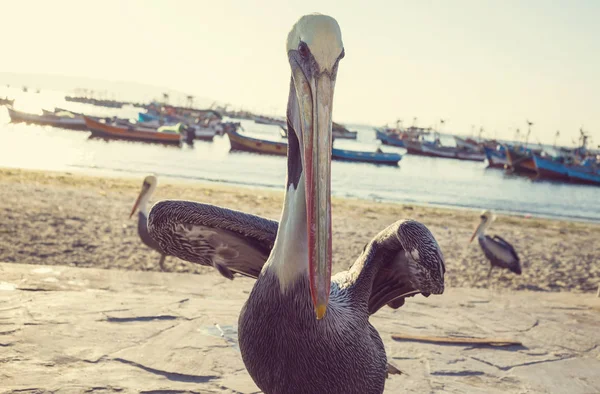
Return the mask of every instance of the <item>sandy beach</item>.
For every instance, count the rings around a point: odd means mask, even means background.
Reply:
[[[144,246],[137,235],[137,217],[127,218],[140,187],[142,179],[112,178],[66,173],[0,169],[0,258],[1,262],[151,271],[158,271],[158,254]],[[494,270],[489,283],[492,288],[522,290],[595,292],[600,282],[600,265],[598,259],[599,224],[500,215],[488,233],[500,235],[513,244],[521,259],[523,273],[520,277],[504,270]],[[379,231],[397,219],[412,218],[426,224],[437,239],[445,256],[447,268],[446,283],[448,287],[488,287],[485,279],[489,265],[476,242],[464,249],[478,221],[479,211],[449,209],[333,198],[333,222],[334,272],[347,268],[359,254],[365,243]],[[188,199],[240,210],[278,220],[284,193],[259,189],[244,189],[226,186],[160,179],[151,203],[163,199]],[[169,257],[166,263],[169,271],[205,274],[209,269]]]

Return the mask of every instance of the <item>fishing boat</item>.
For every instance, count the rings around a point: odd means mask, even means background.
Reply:
[[[475,161],[482,162],[486,158],[485,153],[453,147],[448,147],[429,142],[416,140],[406,140],[405,143],[406,148],[409,154],[421,155],[424,156],[455,159],[469,161]]]
[[[14,99],[2,98],[0,98],[0,106],[4,105],[9,106],[13,106],[14,102]]]
[[[150,142],[168,144],[180,144],[182,140],[182,135],[178,133],[170,131],[161,131],[138,127],[133,124],[124,125],[122,122],[103,122],[95,120],[85,116],[84,119],[86,125],[91,132],[93,136],[105,138],[130,140],[135,141]]]
[[[287,154],[287,144],[284,142],[272,141],[255,138],[241,134],[234,129],[227,129],[225,131],[229,138],[232,151],[243,151],[256,153],[286,156]]]
[[[509,169],[515,172],[537,173],[536,166],[534,162],[533,155],[534,152],[530,149],[525,148],[521,147],[517,147],[505,146],[507,159],[507,164]]]
[[[332,159],[341,161],[360,162],[365,162],[384,165],[397,165],[402,157],[400,154],[383,152],[379,150],[375,152],[369,152],[349,150],[334,148],[332,148]]]
[[[484,152],[486,156],[488,163],[488,167],[495,168],[504,168],[508,165],[506,153],[504,147],[499,144],[495,149],[488,146],[484,146]]]
[[[566,167],[568,176],[570,180],[576,182],[596,185],[600,185],[600,168],[597,162],[589,158],[583,161],[581,165],[572,165]]]
[[[481,144],[480,144],[476,141],[470,138],[464,138],[457,136],[453,136],[453,137],[458,148],[471,149],[469,150],[480,151],[482,150]]]
[[[356,140],[358,132],[356,131],[351,131],[344,127],[343,125],[332,122],[332,135],[334,139],[352,139]]]
[[[283,156],[287,156],[287,143],[283,142],[260,139],[240,134],[234,129],[226,129],[225,131],[229,138],[232,151],[243,151],[257,153]],[[379,151],[375,152],[366,152],[332,148],[332,159],[342,161],[364,162],[377,164],[396,165],[401,159],[401,155],[394,153],[388,153]]]
[[[554,158],[550,156],[538,154],[533,154],[533,158],[537,173],[540,178],[544,178],[564,181],[569,180],[569,178],[567,166],[561,158]]]
[[[163,132],[170,132],[184,134],[191,132],[194,138],[195,139],[207,141],[212,141],[216,134],[216,130],[212,128],[208,127],[204,127],[199,125],[189,125],[181,122],[173,125],[167,125],[159,127],[156,131]]]
[[[7,107],[12,123],[17,123],[21,122],[31,124],[44,125],[62,128],[78,130],[86,130],[87,128],[85,122],[82,117],[72,116],[58,116],[55,114],[43,114],[43,115],[27,113],[18,111],[11,107]]]
[[[387,145],[399,147],[405,147],[405,143],[399,134],[394,134],[387,132],[387,130],[380,128],[375,128],[376,138],[380,140],[384,145]]]

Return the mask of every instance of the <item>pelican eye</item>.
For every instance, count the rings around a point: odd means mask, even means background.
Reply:
[[[303,58],[305,59],[308,58],[309,53],[309,49],[306,43],[300,41],[300,43],[298,47],[298,51],[302,57]]]

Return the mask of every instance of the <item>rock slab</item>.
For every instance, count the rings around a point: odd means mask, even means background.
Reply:
[[[140,392],[151,393],[260,393],[245,370],[237,344],[237,316],[254,283],[242,277],[230,282],[216,274],[201,275],[74,268],[70,267],[0,264],[0,393]],[[600,299],[591,294],[524,292],[501,292],[478,289],[450,288],[441,296],[410,298],[399,310],[383,309],[372,318],[386,345],[389,362],[405,373],[387,379],[386,393],[431,392],[460,393],[600,393]],[[522,346],[498,347],[438,344],[392,340],[392,334],[511,339],[520,341]]]

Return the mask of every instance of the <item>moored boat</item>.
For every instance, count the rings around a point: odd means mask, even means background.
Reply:
[[[386,132],[385,129],[375,128],[376,138],[380,140],[383,144],[392,146],[401,147],[405,147],[405,143],[403,139],[399,135]]]
[[[539,177],[544,178],[559,180],[569,180],[568,170],[567,166],[561,161],[548,156],[542,156],[537,154],[533,154],[533,158],[536,168]]]
[[[484,152],[486,156],[488,162],[488,166],[492,168],[504,168],[508,164],[505,150],[502,146],[498,145],[496,149],[486,146],[484,146]]]
[[[362,162],[385,165],[397,165],[402,157],[399,153],[389,153],[380,151],[372,152],[358,151],[332,148],[332,159],[341,161]]]
[[[506,146],[505,149],[506,149],[507,163],[509,168],[513,171],[518,172],[522,172],[537,173],[536,167],[534,162],[532,150],[521,148]]]
[[[176,132],[166,131],[161,132],[160,131],[137,127],[133,124],[125,125],[121,124],[107,123],[94,120],[86,116],[84,117],[85,123],[94,136],[106,138],[122,139],[126,140],[170,144],[180,144],[182,140],[182,135]]]
[[[481,145],[476,141],[470,138],[463,138],[455,135],[453,137],[456,143],[457,147],[462,148],[469,149],[477,151],[481,151]]]
[[[405,143],[406,148],[409,154],[421,155],[424,156],[455,159],[470,161],[484,161],[486,157],[484,153],[465,149],[461,149],[453,147],[447,147],[428,142],[416,140],[406,140]]]
[[[43,115],[27,113],[18,111],[11,107],[7,107],[12,123],[17,123],[21,122],[31,124],[44,125],[62,128],[78,130],[86,130],[87,128],[85,122],[82,117],[72,116],[58,116],[55,114],[43,114]]]
[[[232,129],[227,129],[225,132],[230,140],[231,150],[236,151],[244,151],[256,153],[286,156],[287,154],[287,144],[283,142],[265,140],[243,135]]]
[[[576,182],[596,185],[600,185],[600,169],[597,164],[593,164],[591,161],[584,161],[583,165],[571,165],[566,167],[568,175],[570,180]]]
[[[0,98],[0,106],[3,105],[9,106],[13,106],[14,104],[14,99],[2,98]]]
[[[159,127],[156,131],[163,132],[168,132],[179,133],[183,135],[187,135],[187,133],[192,133],[193,139],[208,141],[212,141],[216,134],[216,130],[212,128],[208,127],[204,127],[199,125],[188,125],[181,122],[173,125],[168,125]]]

